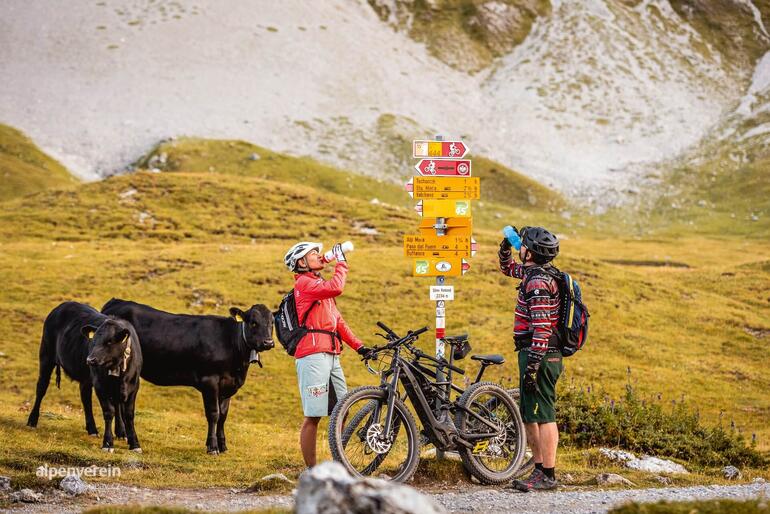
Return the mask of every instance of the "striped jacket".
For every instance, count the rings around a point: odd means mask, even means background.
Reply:
[[[556,333],[559,316],[560,298],[558,284],[553,277],[541,271],[539,266],[530,266],[526,267],[513,261],[511,251],[505,252],[501,250],[499,254],[500,271],[504,274],[511,277],[522,279],[522,283],[518,288],[517,304],[515,309],[514,328],[514,338],[517,350],[529,347],[531,358],[535,361],[539,362],[548,349],[556,346]]]

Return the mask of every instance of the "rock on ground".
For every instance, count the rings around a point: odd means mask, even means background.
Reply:
[[[734,466],[730,465],[724,467],[721,471],[725,479],[730,480],[738,480],[742,478],[742,474],[740,470]]]
[[[10,498],[11,502],[18,503],[35,503],[40,502],[43,498],[41,494],[37,493],[30,489],[21,489],[21,490],[10,494]]]
[[[300,478],[296,496],[296,514],[318,514],[332,512],[351,514],[377,512],[383,514],[436,514],[448,512],[430,497],[409,486],[379,479],[355,479],[337,462],[327,461],[303,473]]]
[[[630,452],[605,448],[600,448],[600,453],[609,460],[623,463],[627,468],[642,471],[653,473],[680,474],[688,474],[687,469],[683,466],[674,462],[667,460],[645,455],[640,458]]]
[[[595,479],[596,484],[601,486],[606,485],[623,485],[634,486],[635,484],[629,480],[625,478],[620,475],[611,473],[603,473],[596,476]]]
[[[7,491],[11,489],[11,479],[8,477],[4,476],[0,476],[0,491]]]
[[[75,475],[68,475],[62,479],[59,485],[60,489],[74,496],[78,496],[90,492],[93,488],[79,477]]]

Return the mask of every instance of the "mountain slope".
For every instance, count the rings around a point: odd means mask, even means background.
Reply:
[[[19,131],[9,126],[0,124],[0,179],[0,201],[37,192],[49,188],[63,187],[76,184],[79,182],[59,163],[44,153],[31,141]]]
[[[205,0],[188,7],[166,0],[143,4],[125,0],[95,7],[53,5],[42,0],[9,0],[0,7],[0,56],[6,79],[0,83],[0,111],[4,119],[30,133],[43,148],[81,176],[93,178],[122,170],[158,140],[195,133],[212,138],[244,140],[294,156],[306,156],[382,179],[398,181],[412,166],[400,167],[404,156],[391,153],[396,136],[382,130],[383,117],[411,121],[407,139],[437,134],[464,138],[475,152],[573,196],[581,192],[598,203],[621,195],[645,165],[674,157],[704,137],[748,85],[754,61],[768,46],[761,17],[766,6],[747,1],[645,0],[517,3],[513,11],[508,1],[374,2],[395,9],[412,4],[413,29],[392,29],[367,2],[350,0],[309,4],[298,0],[268,3],[255,10],[249,3],[231,5]],[[480,48],[488,65],[471,76],[440,61],[441,43],[457,32],[461,48]],[[444,17],[431,15],[436,27],[426,21],[429,10],[450,7]],[[38,21],[53,17],[57,23],[41,25]],[[422,30],[419,42],[409,36]]]

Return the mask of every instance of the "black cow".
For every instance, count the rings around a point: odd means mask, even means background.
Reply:
[[[208,315],[191,315],[167,313],[142,304],[113,298],[104,305],[102,313],[115,316],[130,322],[139,334],[145,361],[141,372],[144,379],[161,386],[192,386],[202,393],[208,428],[206,444],[208,453],[215,454],[227,451],[224,427],[231,398],[245,382],[252,351],[261,352],[273,348],[274,344],[272,338],[273,318],[269,309],[263,305],[254,305],[245,312],[235,307],[230,309],[231,317]]]
[[[91,435],[98,435],[92,411],[92,386],[96,391],[103,412],[105,427],[102,448],[106,451],[114,451],[112,424],[114,418],[116,436],[120,438],[127,437],[129,449],[142,452],[134,426],[135,402],[139,387],[139,380],[142,364],[142,352],[137,334],[129,322],[106,315],[87,305],[75,302],[65,302],[53,309],[45,319],[39,355],[40,364],[35,403],[28,419],[27,426],[37,427],[41,402],[46,393],[54,367],[56,368],[56,385],[60,387],[62,367],[67,376],[80,383],[81,400],[83,405],[87,432]]]

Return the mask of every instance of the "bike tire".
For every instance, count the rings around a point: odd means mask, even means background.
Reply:
[[[328,434],[330,451],[334,460],[341,463],[354,477],[365,478],[346,458],[345,447],[350,437],[343,428],[343,422],[347,417],[349,409],[357,402],[368,399],[387,402],[387,391],[380,386],[363,386],[351,390],[333,409],[330,420]],[[402,432],[407,436],[407,457],[399,472],[388,479],[398,482],[405,482],[411,479],[415,472],[419,461],[419,443],[417,426],[413,417],[404,403],[396,397],[394,411],[400,420],[399,428],[406,429]],[[395,432],[396,438],[402,433],[400,429]],[[357,414],[350,419],[356,419]],[[343,434],[348,435],[345,439]]]
[[[526,436],[518,405],[505,389],[496,384],[489,382],[480,382],[470,386],[461,396],[457,402],[459,406],[470,409],[476,398],[485,393],[492,394],[502,401],[511,418],[510,422],[515,423],[516,427],[515,440],[505,442],[514,446],[511,460],[507,467],[500,471],[490,470],[483,462],[480,455],[473,454],[473,450],[463,447],[459,448],[459,453],[466,469],[481,482],[488,485],[498,485],[510,482],[520,468],[526,450]],[[470,417],[462,409],[458,409],[455,424],[461,432],[467,431]]]
[[[528,475],[535,469],[535,460],[530,447],[527,444],[525,451],[524,463],[522,464],[514,474],[513,478],[520,478]],[[520,399],[520,388],[513,388],[507,390],[510,396],[518,403]]]

